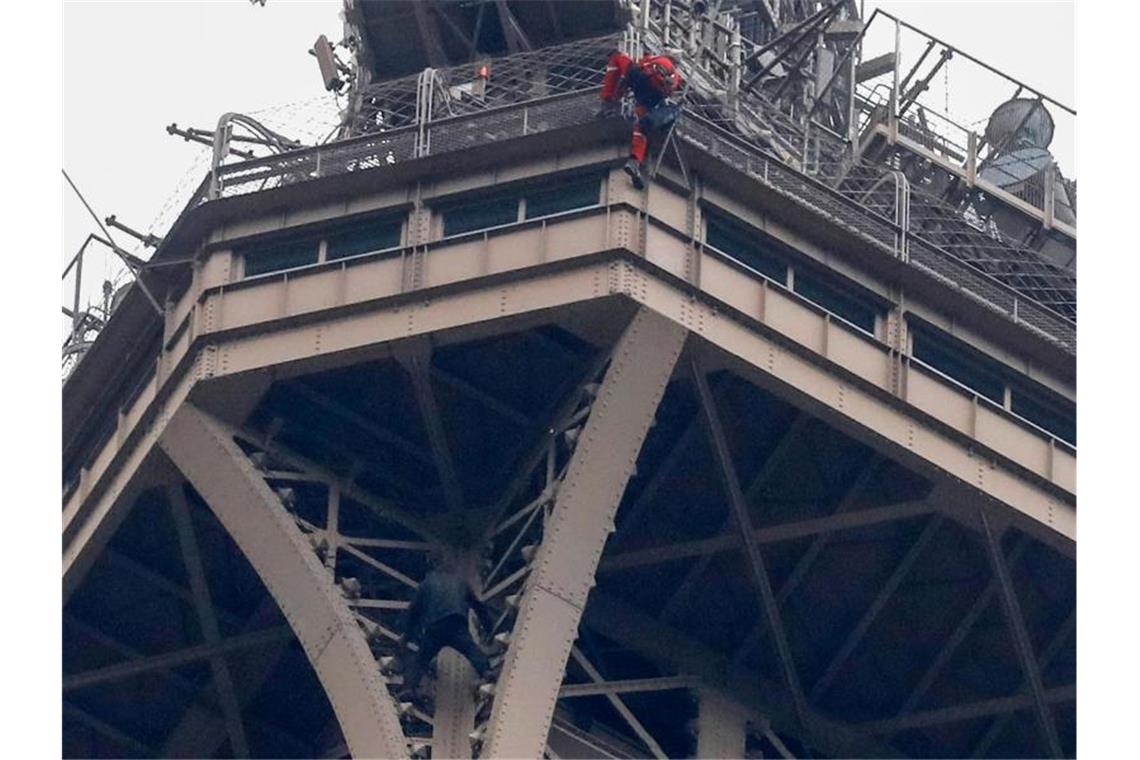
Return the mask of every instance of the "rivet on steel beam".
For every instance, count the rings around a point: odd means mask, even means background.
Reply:
[[[287,511],[293,511],[296,505],[296,494],[294,489],[286,487],[276,488],[275,492],[281,502]]]
[[[248,457],[251,463],[258,469],[263,472],[267,472],[267,462],[268,456],[266,452],[259,452],[252,452]]]

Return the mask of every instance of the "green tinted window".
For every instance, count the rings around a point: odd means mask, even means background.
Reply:
[[[1076,446],[1076,406],[1067,400],[1052,397],[1045,392],[1023,387],[1014,386],[1011,391],[1011,410],[1016,414],[1046,430],[1063,440]]]
[[[878,309],[854,293],[849,293],[834,285],[819,279],[801,270],[797,270],[794,283],[794,291],[835,315],[864,330],[873,334]]]
[[[548,189],[536,191],[526,195],[526,207],[525,218],[530,219],[597,205],[600,191],[600,179],[595,176],[582,178]]]
[[[330,233],[327,239],[326,260],[332,260],[394,248],[400,246],[402,219],[385,218],[387,219],[366,221]]]
[[[514,197],[500,197],[465,204],[448,209],[443,212],[444,228],[444,237],[467,232],[516,222],[518,213],[518,199]]]
[[[318,240],[305,240],[303,241],[289,241],[250,247],[242,251],[245,277],[314,264],[318,262]]]
[[[999,404],[1004,403],[1004,382],[996,365],[978,354],[959,341],[924,329],[912,330],[914,339],[913,356],[926,364]]]
[[[707,225],[706,243],[719,250],[753,270],[783,284],[787,282],[787,267],[783,260],[775,253],[774,247],[770,242],[763,240],[759,234],[746,232],[743,228],[714,215],[708,215]]]

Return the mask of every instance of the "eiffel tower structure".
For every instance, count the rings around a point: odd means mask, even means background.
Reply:
[[[1055,128],[1075,112],[955,47],[881,11],[862,19],[856,3],[789,0],[478,0],[413,2],[345,0],[343,39],[319,38],[313,49],[326,87],[344,96],[338,126],[325,142],[305,146],[243,114],[223,114],[215,129],[178,132],[212,145],[211,169],[128,289],[85,313],[75,298],[63,396],[64,756],[71,757],[635,758],[1075,756],[1076,191],[1048,150]],[[459,559],[494,623],[470,627],[494,665],[483,678],[452,648],[442,650],[414,702],[403,699],[402,616],[436,557]],[[597,117],[604,63],[610,51],[673,53],[687,81],[676,128],[651,148],[646,189],[634,190],[624,174],[630,115]],[[928,92],[952,60],[981,65],[1010,90],[979,135],[932,107]]]

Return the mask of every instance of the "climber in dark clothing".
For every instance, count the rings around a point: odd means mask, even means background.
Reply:
[[[490,630],[492,622],[465,577],[456,568],[441,566],[431,570],[420,584],[410,606],[405,613],[403,631],[401,638],[404,679],[402,693],[408,696],[414,695],[423,674],[443,647],[451,647],[467,659],[482,678],[490,669],[489,660],[471,634],[468,622],[469,611],[474,610],[485,630]],[[418,646],[418,652],[414,652],[406,645],[412,641]]]

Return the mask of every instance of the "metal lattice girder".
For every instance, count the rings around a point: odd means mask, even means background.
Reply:
[[[436,660],[435,708],[433,715],[432,747],[433,757],[450,758],[472,758],[472,749],[469,736],[475,725],[476,706],[474,691],[477,684],[474,670],[465,658],[451,648],[444,648]]]
[[[200,494],[254,568],[277,603],[306,652],[336,714],[354,757],[403,757],[408,753],[396,709],[382,680],[367,641],[329,573],[314,554],[292,518],[234,441],[233,433],[225,424],[187,401],[178,409],[161,437],[160,446]]]
[[[566,664],[605,542],[613,528],[613,518],[681,349],[688,331],[648,309],[639,311],[619,341],[557,497],[522,600],[499,682],[483,755],[490,757],[538,757],[544,748]]]
[[[705,689],[699,691],[697,725],[697,758],[740,758],[745,757],[747,733],[747,724],[750,716],[737,705],[713,690]]]

